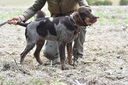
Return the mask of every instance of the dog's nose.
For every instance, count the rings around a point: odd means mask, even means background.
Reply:
[[[94,24],[96,22],[99,17],[97,16],[93,16],[92,21]]]
[[[101,18],[98,16],[93,17],[96,19]]]

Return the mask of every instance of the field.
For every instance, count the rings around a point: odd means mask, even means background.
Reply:
[[[7,24],[1,27],[0,28],[0,85],[128,85],[128,31],[128,6],[92,6],[92,10],[94,11],[94,14],[99,16],[100,18],[97,23],[96,22],[93,26],[87,27],[87,31],[86,38],[84,45],[84,57],[79,59],[79,61],[75,69],[67,64],[65,65],[71,69],[67,70],[63,70],[65,71],[60,70],[60,65],[54,65],[52,68],[50,65],[44,66],[45,65],[39,66],[38,64],[33,56],[34,49],[26,56],[24,67],[19,64],[20,57],[20,53],[24,50],[26,44],[25,35],[24,37],[25,29],[26,28],[16,25],[11,25]],[[27,7],[0,7],[0,23],[1,23],[14,16],[21,14],[26,8]],[[48,60],[43,56],[43,49],[41,55],[42,61],[47,64]],[[49,15],[48,12],[47,15]]]
[[[1,0],[0,2],[0,6],[29,6],[33,4],[35,0]]]

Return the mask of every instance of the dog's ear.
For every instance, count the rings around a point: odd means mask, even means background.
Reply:
[[[79,13],[82,14],[80,13],[85,13],[85,7],[80,7],[78,10]]]
[[[82,14],[85,13],[83,14],[87,13],[91,13],[91,9],[88,7],[83,6],[79,8],[78,11],[81,15]]]

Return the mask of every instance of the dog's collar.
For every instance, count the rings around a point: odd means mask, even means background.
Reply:
[[[75,33],[78,33],[79,31],[80,30],[76,27],[78,27],[74,19],[74,15],[73,17],[74,14],[74,13],[70,15],[69,20],[71,24],[75,30]]]
[[[77,25],[74,19],[74,14],[73,12],[70,16],[70,19],[74,26],[75,25],[76,26]]]

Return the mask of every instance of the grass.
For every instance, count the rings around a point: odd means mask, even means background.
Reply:
[[[119,23],[123,23],[128,24],[127,17],[128,19],[128,15],[126,15],[126,11],[122,10],[123,11],[117,10],[112,13],[109,13],[107,14],[102,11],[97,11],[96,10],[95,15],[101,16],[100,17],[98,20],[99,23],[109,23],[107,24],[111,23],[118,24]]]
[[[127,24],[128,24],[128,20],[124,20],[124,23]]]
[[[14,85],[14,82],[12,80],[6,81],[6,78],[4,77],[0,77],[0,85]]]
[[[30,79],[28,85],[30,84],[35,85],[68,85],[64,83],[59,79],[56,79],[56,78],[52,80],[46,81],[44,81],[40,79],[31,78],[33,79]]]
[[[115,12],[107,14],[102,11],[95,11],[95,15],[97,15],[101,17],[98,19],[98,23],[116,23],[114,24],[123,23],[128,24],[128,21],[125,19],[122,18],[126,17],[127,19],[128,16],[128,15],[127,15],[125,10],[114,10],[116,9],[112,10]],[[0,11],[1,9],[0,14],[0,20],[10,19],[11,18],[18,15],[22,14],[27,8],[23,8],[19,7],[20,8],[14,8],[14,7],[7,9],[9,8],[0,7]],[[50,16],[49,15],[49,14],[46,13],[46,15]],[[116,13],[116,17],[115,15]],[[32,18],[31,20],[33,20]],[[116,18],[113,18],[114,17]]]
[[[4,77],[0,77],[0,85],[67,85],[67,84],[62,82],[61,80],[56,78],[54,79],[52,79],[48,81],[46,81],[43,79],[36,78],[32,78],[24,82],[22,82],[18,83],[10,79],[11,80],[9,80]],[[8,81],[7,82],[7,80],[8,80]]]
[[[27,8],[14,8],[10,9],[9,7],[9,9],[3,8],[5,9],[1,8],[0,7],[1,12],[0,10],[0,22],[2,20],[6,20],[10,19],[15,16],[21,15]],[[34,19],[33,16],[30,20],[30,21]],[[47,13],[46,14],[47,16]]]
[[[17,9],[19,10],[15,9],[9,9],[11,10],[7,9],[9,10],[3,9],[4,10],[0,11],[0,16],[1,14],[0,19],[10,19],[10,18],[21,14],[25,9]]]

